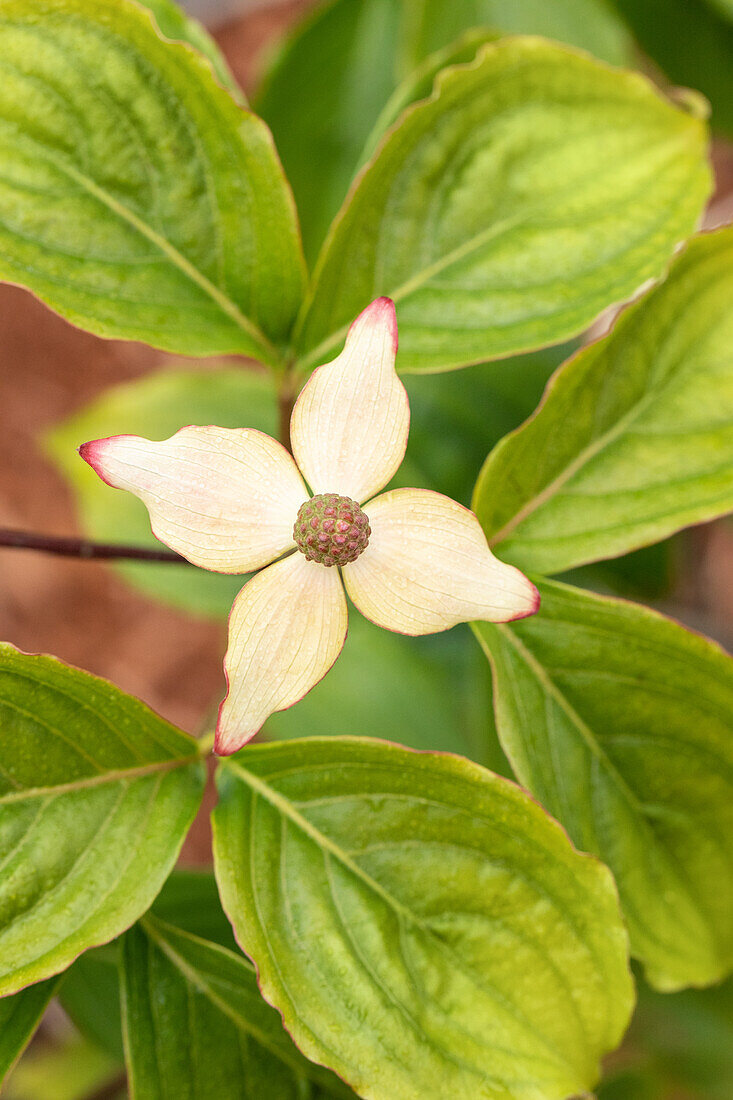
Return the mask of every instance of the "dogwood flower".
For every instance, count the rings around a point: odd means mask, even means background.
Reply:
[[[281,444],[255,429],[188,426],[161,443],[126,434],[83,444],[79,453],[109,485],[132,492],[146,504],[156,537],[199,567],[226,573],[256,572],[237,596],[231,611],[225,667],[228,689],[219,713],[214,751],[227,756],[249,741],[272,713],[290,707],[319,682],[339,656],[348,630],[345,591],[364,616],[386,629],[410,635],[432,634],[469,620],[508,621],[532,614],[540,604],[537,590],[519,570],[494,558],[474,513],[446,497],[428,490],[402,488],[378,495],[400,467],[409,437],[408,396],[396,373],[397,327],[393,302],[381,297],[368,306],[352,325],[339,358],[315,371],[297,399],[291,418],[292,456]]]

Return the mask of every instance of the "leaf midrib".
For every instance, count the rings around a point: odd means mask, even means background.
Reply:
[[[325,850],[363,882],[400,916],[432,935],[432,930],[411,910],[386,890],[378,881],[373,878],[337,844],[315,826],[285,797],[274,788],[241,765],[228,760],[224,766],[234,769],[254,791],[277,809],[280,813],[294,824],[321,848]]]
[[[199,761],[202,757],[197,753],[186,757],[156,762],[132,768],[113,770],[52,786],[31,788],[9,792],[0,797],[0,806],[31,800],[35,798],[53,797],[67,793],[94,788],[117,782],[132,780],[154,774],[174,770]]]
[[[506,231],[530,222],[537,212],[541,214],[544,209],[544,202],[539,202],[524,211],[522,215],[508,215],[473,235],[411,276],[396,288],[385,291],[396,303],[428,284],[431,278],[452,266]],[[335,220],[320,253],[312,279],[310,293],[305,300],[295,326],[293,341],[296,345],[308,322],[313,305],[317,298],[322,270],[326,270],[331,254],[331,244],[352,206],[352,196],[350,192]],[[347,323],[324,337],[317,346],[297,359],[296,368],[298,372],[306,373],[343,340],[350,327]],[[669,146],[686,145],[688,136],[686,131],[678,131],[668,137],[664,144]],[[497,41],[487,43],[477,55],[476,61],[498,45]],[[362,184],[360,177],[352,186],[354,200]],[[426,104],[418,102],[408,110],[418,109]]]
[[[599,761],[609,778],[627,801],[633,812],[637,815],[643,828],[648,831],[658,848],[662,850],[668,861],[668,870],[672,871],[680,890],[689,900],[693,909],[700,917],[705,925],[709,927],[707,915],[700,907],[695,896],[678,871],[673,853],[667,848],[655,830],[648,811],[605,752],[592,729],[584,720],[549,675],[544,667],[506,624],[492,624],[497,630],[514,648],[544,690],[560,708],[580,735],[589,750]],[[481,635],[477,632],[482,648],[486,651]]]
[[[268,362],[278,362],[278,353],[259,327],[241,311],[234,301],[218,287],[189,260],[165,237],[89,177],[61,158],[53,155],[49,149],[39,149],[35,143],[37,154],[53,164],[55,168],[79,185],[112,213],[125,222],[153,244],[157,250],[219,307],[229,318],[259,346]]]
[[[156,927],[158,925],[165,929],[166,923],[156,918],[154,923],[146,916],[139,921],[145,932],[189,984],[204,996],[242,1031],[253,1038],[256,1042],[301,1077],[307,1068],[295,1055],[291,1058],[265,1033],[240,1014],[222,997],[213,988],[199,971],[183,957]],[[174,928],[175,933],[226,957],[231,957],[232,962],[254,973],[247,960],[239,958],[221,945],[215,944],[178,928]]]
[[[415,273],[402,284],[388,292],[392,300],[397,304],[427,284],[430,280],[490,242],[505,232],[522,224],[528,220],[531,212],[526,212],[523,216],[507,217],[486,227]],[[350,329],[350,323],[341,326],[325,338],[312,350],[297,361],[297,369],[304,372],[308,370],[342,342]],[[313,281],[314,288],[313,301],[318,286],[316,274]],[[305,324],[311,303],[303,315]]]
[[[295,825],[320,848],[333,857],[378,896],[395,912],[399,919],[415,927],[435,944],[465,974],[486,994],[486,986],[465,964],[464,960],[420,917],[396,898],[371,876],[337,844],[315,826],[285,797],[258,776],[249,771],[229,757],[222,764],[237,773],[249,787]],[[549,1054],[552,1061],[575,1074],[577,1069],[547,1037],[538,1033],[521,1009],[496,989],[489,993],[515,1018],[520,1026],[527,1029]]]
[[[505,624],[492,624],[500,635],[512,645],[545,691],[556,703],[569,719],[573,727],[577,729],[590,752],[597,757],[603,766],[613,778],[617,786],[636,813],[644,817],[644,807],[600,745],[591,727],[585,722],[534,655]]]
[[[531,498],[496,532],[487,540],[491,549],[504,541],[530,516],[550,499],[588,463],[595,458],[614,442],[657,400],[664,386],[657,391],[649,391],[610,428],[593,442],[581,450],[575,458],[538,493]]]

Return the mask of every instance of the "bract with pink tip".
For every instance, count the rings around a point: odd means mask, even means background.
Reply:
[[[124,435],[83,444],[79,453],[109,485],[132,492],[147,505],[155,535],[199,568],[234,573],[263,569],[243,587],[232,608],[225,666],[228,688],[217,722],[215,752],[228,756],[250,741],[272,713],[292,706],[323,677],[339,655],[347,633],[346,591],[360,611],[383,628],[410,635],[431,634],[470,620],[504,622],[533,614],[540,604],[536,589],[522,573],[494,557],[474,513],[439,493],[405,488],[377,496],[400,467],[407,444],[410,412],[406,392],[396,372],[397,328],[394,304],[385,297],[372,302],[353,323],[340,356],[315,371],[296,401],[291,420],[292,457],[281,444],[257,430],[188,426],[161,443]]]

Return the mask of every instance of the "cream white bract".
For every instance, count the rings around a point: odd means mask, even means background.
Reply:
[[[155,536],[196,565],[226,574],[262,570],[246,583],[233,605],[225,669],[229,689],[220,709],[215,748],[219,754],[231,754],[252,738],[272,712],[292,706],[326,674],[343,646],[347,629],[346,591],[362,614],[384,628],[410,635],[438,632],[469,620],[507,621],[533,614],[539,603],[536,589],[519,570],[494,558],[474,513],[436,492],[402,488],[374,497],[389,482],[403,460],[409,431],[409,403],[396,371],[397,329],[393,302],[380,297],[353,323],[340,357],[315,371],[297,399],[291,421],[292,457],[280,443],[255,430],[188,426],[161,443],[132,436],[118,436],[83,444],[79,453],[109,485],[133,492],[146,504]],[[308,559],[296,548],[293,531],[298,512],[311,495],[336,494],[362,505],[371,529],[368,545],[355,559],[337,569]]]

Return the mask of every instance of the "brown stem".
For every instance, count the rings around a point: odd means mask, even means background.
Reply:
[[[119,559],[190,564],[185,559],[173,551],[162,549],[151,549],[111,544],[98,543],[85,539],[70,537],[47,536],[0,527],[0,548],[28,549],[87,560],[104,560]]]

